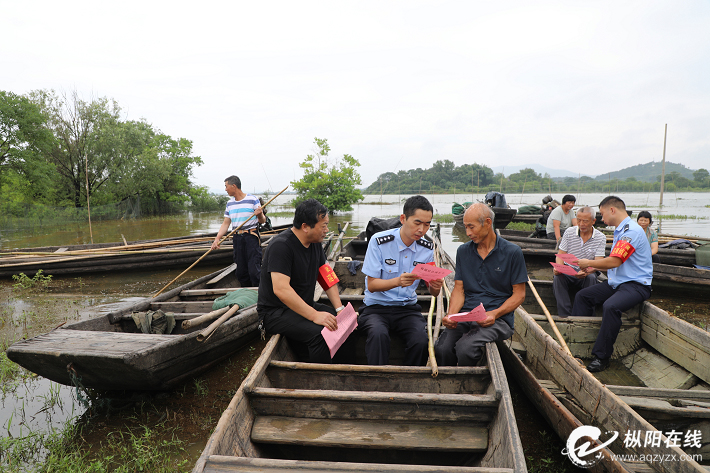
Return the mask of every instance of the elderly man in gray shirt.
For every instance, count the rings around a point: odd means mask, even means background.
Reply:
[[[606,236],[594,228],[595,214],[591,207],[585,206],[577,211],[577,220],[578,226],[569,227],[564,233],[559,244],[558,254],[572,253],[577,259],[602,259],[605,255]],[[597,274],[593,267],[578,271],[575,276],[565,275],[554,270],[553,289],[557,302],[559,317],[567,317],[571,315],[572,305],[571,290],[579,290],[597,284]],[[556,260],[559,265],[564,263],[558,256]]]

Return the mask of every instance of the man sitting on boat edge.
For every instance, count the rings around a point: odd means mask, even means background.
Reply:
[[[354,338],[351,334],[331,360],[329,348],[321,333],[324,326],[331,331],[337,330],[336,314],[343,309],[337,285],[337,279],[328,264],[321,244],[328,231],[328,209],[315,199],[307,199],[299,204],[295,210],[293,227],[272,238],[265,252],[259,289],[257,309],[266,331],[271,334],[283,334],[300,360],[315,363],[354,363]],[[332,284],[320,281],[333,307],[314,302],[314,290],[319,274],[325,274]]]
[[[572,316],[593,316],[596,305],[603,304],[603,320],[592,353],[595,358],[586,368],[591,372],[604,371],[608,367],[613,351],[613,347],[621,326],[621,316],[623,312],[650,298],[653,272],[650,245],[643,229],[627,215],[624,201],[615,196],[607,196],[599,205],[604,223],[615,227],[612,249],[609,256],[600,260],[580,259],[576,264],[583,269],[592,266],[607,271],[608,281],[580,290],[575,299],[572,311]]]
[[[370,238],[362,270],[366,278],[364,302],[360,309],[359,325],[366,335],[365,347],[368,365],[389,365],[390,343],[390,332],[400,334],[405,340],[404,366],[422,366],[426,363],[428,340],[426,325],[421,306],[417,302],[416,290],[420,279],[411,273],[417,264],[426,264],[434,261],[433,245],[423,238],[430,226],[433,214],[433,206],[424,196],[416,195],[407,199],[400,217],[401,227],[376,233]],[[430,281],[429,291],[432,296],[437,297],[443,284],[443,279]]]
[[[527,270],[521,248],[496,235],[492,226],[495,215],[492,209],[484,204],[478,203],[469,207],[464,215],[464,225],[470,241],[459,246],[456,257],[455,287],[452,293],[447,315],[441,322],[446,328],[439,338],[435,347],[437,362],[443,366],[475,366],[483,355],[483,348],[487,342],[507,339],[513,335],[514,311],[525,299],[525,285],[528,280]],[[485,309],[487,318],[480,322],[454,322],[448,316],[464,311],[470,311],[482,303]]]
[[[560,242],[558,254],[572,254],[578,259],[600,259],[605,258],[606,236],[594,227],[595,213],[590,206],[585,206],[577,211],[577,220],[578,226],[569,227],[564,233]],[[557,302],[558,314],[561,318],[571,316],[572,305],[571,294],[572,289],[582,289],[597,284],[597,275],[595,270],[588,268],[584,270],[580,269],[575,276],[563,274],[553,269],[553,291]],[[555,261],[559,264],[564,264],[563,260],[558,257]]]

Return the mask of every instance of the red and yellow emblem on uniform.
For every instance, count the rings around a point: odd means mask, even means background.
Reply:
[[[611,251],[609,257],[617,257],[621,259],[622,263],[626,261],[630,257],[632,253],[634,253],[635,249],[630,242],[623,240],[618,240],[614,247]]]
[[[339,280],[333,270],[328,264],[324,264],[319,268],[318,277],[318,281],[321,286],[324,290],[327,290],[339,282]]]

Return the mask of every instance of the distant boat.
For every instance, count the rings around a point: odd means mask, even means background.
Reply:
[[[183,267],[187,267],[207,252],[216,236],[216,232],[211,233],[169,238],[113,243],[55,246],[26,248],[0,251],[0,278],[22,273],[32,277],[40,270],[46,275],[80,275],[111,271],[145,271]],[[233,262],[231,239],[223,243],[219,249],[211,251],[202,261],[214,265],[227,265]],[[262,246],[272,237],[292,225],[276,226],[274,230],[261,233]]]
[[[495,218],[493,224],[495,229],[504,229],[514,218],[517,212],[517,209],[496,207],[491,207],[495,214]],[[471,203],[469,202],[462,204],[455,203],[453,207],[452,206],[452,213],[455,224],[463,225],[463,218],[465,211]],[[457,206],[461,207],[463,210],[457,213],[453,210]]]

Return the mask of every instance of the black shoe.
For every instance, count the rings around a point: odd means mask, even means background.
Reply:
[[[602,359],[596,358],[587,366],[587,370],[591,373],[604,371],[608,367],[610,363],[609,359],[604,360]]]

